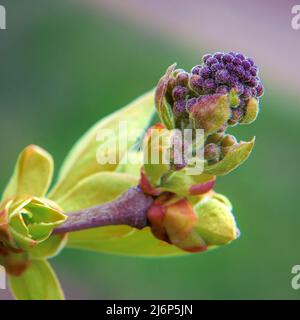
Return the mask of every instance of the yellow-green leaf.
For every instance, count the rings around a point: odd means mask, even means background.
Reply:
[[[204,172],[204,173],[218,176],[219,175],[224,175],[230,172],[239,166],[247,159],[251,152],[254,146],[255,141],[255,137],[251,141],[247,142],[242,142],[231,147],[230,148],[225,156],[222,160],[215,164],[206,166]]]
[[[58,208],[51,206],[52,203],[45,199],[27,196],[20,196],[14,199],[8,208],[9,212],[9,228],[12,235],[18,246],[26,251],[46,241],[50,236],[53,229],[64,222],[68,218]]]
[[[66,212],[75,211],[81,209],[92,207],[98,205],[111,201],[115,199],[130,188],[136,186],[138,183],[138,179],[130,175],[124,173],[112,172],[100,172],[89,177],[81,181],[73,188],[63,197],[57,202],[60,207]]]
[[[19,195],[27,194],[39,197],[43,197],[47,191],[51,182],[53,173],[53,161],[51,155],[44,150],[39,147],[34,145],[30,145],[21,153],[18,159],[15,169],[14,173],[8,185],[3,194],[3,199],[7,199]]]
[[[61,250],[63,249],[67,242],[67,234],[59,234],[55,235],[52,235],[46,240],[33,247],[28,249],[27,252],[30,258],[33,259],[41,259],[50,258],[55,256],[60,253]]]
[[[159,240],[153,236],[149,228],[146,228],[142,230],[137,230],[130,233],[109,239],[99,235],[98,230],[102,229],[102,232],[115,233],[119,230],[117,226],[112,226],[110,227],[103,227],[101,228],[71,233],[68,242],[68,247],[86,250],[89,250],[106,253],[110,253],[127,256],[153,257],[172,256],[178,256],[188,254],[175,246]]]
[[[128,163],[120,164],[116,170],[117,172],[130,174],[130,175],[135,177],[138,179],[140,178],[141,172],[141,168],[143,164],[143,153],[140,151],[130,151],[128,155],[128,159],[129,159]]]
[[[114,171],[119,164],[98,164],[96,154],[103,150],[111,156],[116,158],[117,162],[123,158],[125,152],[133,146],[136,142],[133,138],[141,134],[150,122],[154,109],[154,92],[152,91],[137,99],[124,108],[101,120],[84,135],[76,144],[65,161],[59,176],[58,182],[49,196],[52,200],[57,200],[63,196],[75,185],[81,180],[95,173],[102,171]],[[117,152],[114,151],[113,145],[119,142],[118,137],[121,136],[124,138],[124,133],[119,127],[120,122],[127,122],[127,146],[123,143]],[[105,141],[97,141],[97,136],[99,139],[99,134],[103,130],[111,130],[115,133],[106,138]]]
[[[43,260],[33,260],[30,265],[28,269],[20,276],[16,277],[12,276],[9,277],[9,285],[12,292],[15,298],[19,300],[64,300],[64,295],[58,280],[53,270],[47,261]]]

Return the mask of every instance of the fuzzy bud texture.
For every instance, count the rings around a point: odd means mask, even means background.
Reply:
[[[230,52],[231,53],[217,52],[217,53],[204,55],[202,59],[202,63],[193,67],[190,73],[182,69],[175,70],[169,79],[166,94],[167,101],[172,106],[175,117],[181,121],[188,117],[188,113],[194,104],[197,104],[202,95],[221,94],[228,94],[231,107],[231,115],[228,120],[227,124],[232,126],[238,123],[248,123],[254,120],[253,111],[251,120],[247,114],[247,109],[250,99],[255,99],[258,105],[258,99],[264,94],[264,89],[259,74],[259,69],[252,59],[240,53]],[[246,122],[243,118],[247,118]]]

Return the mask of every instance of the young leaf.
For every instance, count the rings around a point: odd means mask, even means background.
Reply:
[[[154,92],[151,91],[137,99],[124,108],[101,120],[84,135],[76,144],[65,161],[61,171],[56,185],[49,196],[52,200],[57,200],[70,190],[75,185],[81,180],[95,173],[102,171],[114,171],[118,164],[98,164],[96,156],[97,152],[102,148],[109,149],[109,152],[114,152],[112,147],[118,140],[119,133],[118,131],[120,122],[127,121],[127,134],[132,135],[137,133],[141,134],[148,124],[154,111]],[[128,136],[127,146],[122,146],[117,154],[113,155],[117,160],[121,159],[125,151],[129,149],[134,145],[135,141],[131,141]],[[97,137],[100,131],[109,129],[116,133],[105,141],[97,141]]]
[[[170,244],[159,240],[154,237],[149,228],[146,228],[142,230],[134,230],[126,235],[122,233],[119,237],[109,238],[104,238],[103,233],[99,235],[99,230],[110,234],[116,233],[120,230],[118,226],[111,226],[88,230],[71,233],[69,236],[68,247],[86,250],[90,250],[105,253],[110,253],[127,256],[153,257],[172,256],[178,256],[187,254],[187,253]]]
[[[47,240],[50,236],[53,229],[63,223],[67,217],[58,209],[51,206],[47,200],[24,195],[16,198],[15,199],[8,208],[9,212],[9,226],[12,235],[19,248],[26,250],[31,249],[35,246],[37,246]]]
[[[89,177],[81,181],[73,188],[63,197],[57,203],[63,208],[65,212],[69,212],[91,207],[105,203],[111,201],[115,199],[128,189],[137,185],[138,183],[138,179],[127,174],[115,172],[100,172]]]
[[[47,191],[51,182],[53,173],[53,161],[51,155],[44,150],[39,147],[34,145],[30,145],[21,153],[18,159],[15,169],[14,173],[8,185],[3,194],[3,199],[7,199],[14,196],[26,194],[33,195],[37,197],[43,197]]]
[[[48,262],[44,260],[33,260],[28,268],[22,275],[17,277],[9,276],[9,285],[12,292],[16,299],[21,300],[64,300],[64,295],[58,280],[54,272]]]
[[[60,234],[56,235],[52,235],[46,240],[36,246],[32,247],[27,250],[28,254],[31,259],[41,259],[50,258],[55,256],[60,253],[61,250],[63,249],[67,242],[67,234]]]

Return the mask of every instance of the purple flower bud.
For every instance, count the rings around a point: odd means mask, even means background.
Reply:
[[[257,85],[257,80],[255,78],[251,78],[248,82],[248,85],[251,87],[256,87]]]
[[[251,75],[253,76],[257,76],[258,71],[257,68],[253,67],[251,67],[250,70]]]
[[[254,61],[250,58],[247,58],[247,60],[250,64],[252,67],[254,65]]]
[[[237,122],[241,120],[244,114],[244,109],[240,107],[238,108],[232,109],[232,113],[231,120],[234,120],[232,121]]]
[[[230,72],[234,70],[234,64],[233,63],[229,63],[226,65],[226,69]]]
[[[212,160],[219,160],[220,155],[220,151],[221,151],[219,146],[213,143],[210,143],[206,145],[204,149],[204,158],[209,161]]]
[[[241,96],[242,98],[246,100],[250,98],[251,96],[251,88],[247,86],[244,86],[244,91],[242,95]]]
[[[213,79],[206,79],[204,82],[203,87],[205,91],[211,93],[216,89],[216,85]]]
[[[220,63],[222,60],[222,58],[224,54],[222,52],[218,52],[214,54],[213,57],[216,58]]]
[[[202,58],[203,62],[206,63],[207,59],[211,58],[213,56],[210,54],[205,54]]]
[[[201,76],[205,79],[209,78],[211,75],[211,71],[209,67],[203,67],[201,71],[200,72],[200,76]]]
[[[179,116],[180,116],[186,112],[186,101],[182,100],[178,101],[175,101],[173,108],[174,115],[178,117]]]
[[[189,74],[186,72],[180,72],[182,73],[178,73],[176,77],[176,84],[179,85],[183,86],[187,86],[189,81]]]
[[[241,61],[245,60],[245,56],[243,54],[239,53],[237,55],[236,53],[236,58],[240,59]]]
[[[197,65],[193,67],[191,71],[192,74],[195,74],[199,75],[202,68],[202,66],[201,65]]]
[[[244,79],[243,78],[245,74],[245,71],[243,67],[241,66],[243,65],[238,65],[234,67],[234,72],[240,79]]]
[[[218,86],[216,90],[216,93],[221,94],[227,94],[229,92],[229,88],[227,86],[223,85],[222,86]]]
[[[239,58],[235,57],[237,58],[234,58],[232,62],[233,62],[234,65],[240,65],[242,62]]]
[[[216,58],[212,57],[211,57],[207,59],[206,62],[207,65],[210,66],[213,64],[218,63],[218,60]]]
[[[224,84],[228,82],[230,78],[230,75],[228,71],[226,70],[220,70],[216,72],[215,78],[217,83]]]
[[[244,80],[246,82],[251,80],[252,77],[250,72],[248,71],[246,71],[244,75],[243,81]]]
[[[257,88],[253,87],[251,89],[251,95],[252,97],[256,97],[257,93],[256,89]]]
[[[223,63],[231,63],[233,59],[233,56],[229,54],[224,54],[224,56],[222,58]]]
[[[232,87],[234,87],[238,84],[239,80],[237,76],[233,75],[231,75],[228,81],[228,84]]]
[[[192,99],[188,99],[186,105],[186,111],[189,112],[190,112],[192,108],[197,102],[198,101],[197,98],[190,98]]]
[[[251,67],[251,65],[249,61],[248,60],[244,60],[243,62],[242,60],[242,65],[244,69],[245,70],[249,70]]]
[[[264,91],[263,85],[260,83],[259,83],[256,88],[258,98],[259,97],[261,97],[263,95]]]
[[[169,104],[173,105],[174,113],[178,116],[176,119],[176,128],[180,123],[177,121],[183,120],[184,126],[189,125],[184,121],[188,119],[187,114],[193,114],[194,120],[206,126],[207,124],[202,118],[200,107],[206,104],[200,99],[205,94],[207,98],[212,95],[222,95],[227,98],[228,108],[228,122],[231,126],[243,120],[239,120],[242,112],[245,110],[245,104],[249,102],[251,98],[257,99],[263,95],[264,89],[258,74],[258,68],[252,60],[240,53],[232,52],[227,53],[219,52],[212,54],[207,54],[203,56],[203,63],[192,68],[191,72],[188,73],[182,69],[178,69],[174,71],[174,68],[165,81],[165,91],[164,96]],[[227,120],[223,124],[226,131]]]
[[[211,68],[211,71],[215,72],[224,68],[224,66],[223,65],[219,63],[214,63],[216,64],[211,65],[210,70]]]
[[[203,85],[204,81],[202,77],[198,75],[193,74],[190,78],[189,81],[189,85],[192,90],[198,93],[201,93],[203,89]]]
[[[188,93],[188,89],[185,87],[180,86],[176,86],[172,91],[172,96],[175,101],[182,100],[185,98]]]

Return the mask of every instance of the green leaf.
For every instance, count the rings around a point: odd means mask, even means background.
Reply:
[[[115,157],[117,161],[123,158],[125,152],[135,144],[137,136],[141,135],[143,131],[147,126],[154,111],[154,92],[152,91],[137,99],[124,108],[101,120],[86,133],[76,144],[65,161],[59,176],[58,182],[49,196],[52,200],[57,200],[63,196],[75,185],[81,180],[98,172],[103,171],[114,171],[119,164],[99,164],[96,157],[97,153],[104,150],[111,156]],[[112,146],[119,141],[118,136],[124,136],[124,132],[119,131],[119,123],[123,121],[127,121],[127,132],[128,136],[127,143],[127,148],[123,143],[117,155]],[[107,129],[115,131],[115,135],[111,135],[104,141],[97,141],[97,137],[101,131]]]
[[[255,137],[251,141],[247,142],[241,142],[238,144],[234,145],[230,148],[225,156],[222,160],[215,164],[206,166],[204,173],[218,176],[219,175],[224,175],[232,171],[239,166],[247,159],[251,152],[254,146],[255,141]]]
[[[129,162],[128,163],[120,164],[116,170],[117,172],[130,174],[130,175],[135,177],[138,179],[140,178],[141,172],[141,168],[143,164],[143,153],[139,151],[130,151],[128,155]]]
[[[33,260],[30,265],[28,269],[20,276],[16,277],[12,276],[9,277],[9,285],[13,294],[16,299],[21,300],[64,300],[64,295],[58,280],[54,272],[48,262],[44,260]]]
[[[59,254],[66,244],[68,239],[67,234],[62,235],[58,234],[59,235],[52,235],[46,240],[34,247],[27,249],[28,256],[32,259],[40,259],[51,258]]]
[[[43,197],[47,191],[51,182],[53,173],[53,161],[51,155],[44,150],[34,145],[30,145],[21,153],[17,162],[14,173],[8,185],[3,194],[3,199],[7,199],[19,195],[27,194],[39,197]]]
[[[91,207],[105,203],[111,201],[115,199],[127,190],[132,187],[136,186],[138,183],[138,179],[130,175],[124,173],[112,172],[100,172],[89,177],[81,181],[73,188],[63,197],[58,201],[58,205],[63,208],[64,212],[69,212]]]
[[[69,239],[67,246],[72,248],[95,251],[105,253],[110,253],[127,256],[153,257],[172,256],[178,256],[188,254],[174,246],[155,238],[148,227],[142,230],[134,230],[131,232],[124,235],[120,234],[119,237],[115,237],[110,239],[104,237],[105,233],[111,234],[116,233],[120,230],[117,226],[111,226],[109,227],[104,227],[95,229],[71,233]],[[101,229],[102,235],[98,234],[100,229]],[[124,227],[129,231],[128,227]]]
[[[9,208],[9,227],[14,239],[20,248],[27,250],[44,242],[49,238],[54,228],[64,222],[67,218],[60,210],[51,206],[52,203],[47,200],[28,196],[21,196],[16,198]]]

